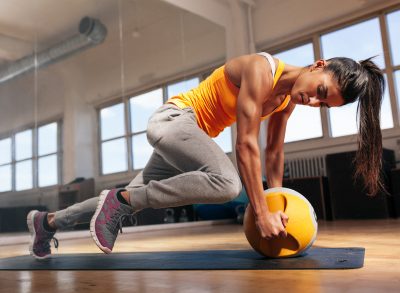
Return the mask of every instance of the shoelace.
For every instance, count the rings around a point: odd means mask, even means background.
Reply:
[[[45,253],[49,251],[50,249],[50,243],[53,239],[53,244],[56,249],[58,249],[59,243],[58,239],[54,237],[50,238],[45,240],[47,240],[44,245],[38,247],[41,247],[38,250],[39,254],[41,252],[45,252]]]
[[[121,216],[120,215],[118,222],[118,229],[121,233],[121,234],[123,233],[122,228],[123,224],[123,220],[127,219],[128,220],[130,221],[128,222],[134,226],[137,224],[137,220],[135,214],[125,214]]]

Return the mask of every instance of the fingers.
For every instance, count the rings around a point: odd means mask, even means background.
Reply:
[[[287,215],[282,212],[280,212],[280,214],[283,226],[286,228],[287,224],[288,224],[289,218]]]

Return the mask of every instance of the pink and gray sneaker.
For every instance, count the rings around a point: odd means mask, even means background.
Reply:
[[[33,255],[36,259],[41,260],[51,257],[51,253],[50,242],[53,238],[55,248],[58,248],[58,240],[54,236],[55,232],[52,232],[45,230],[43,223],[44,220],[47,215],[47,212],[42,212],[35,210],[33,210],[28,213],[27,218],[27,223],[31,236],[31,241],[29,246],[30,254]]]
[[[103,190],[100,195],[97,207],[94,215],[91,220],[90,229],[91,234],[97,246],[105,253],[111,253],[119,230],[122,232],[122,222],[124,218],[132,216],[133,210],[131,206],[121,203],[116,196],[121,189],[113,189],[111,190]]]

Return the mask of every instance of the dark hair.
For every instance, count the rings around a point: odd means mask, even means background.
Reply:
[[[376,195],[380,190],[387,193],[381,177],[382,161],[382,137],[380,125],[380,112],[385,86],[383,73],[375,63],[371,60],[373,57],[357,62],[349,58],[340,57],[327,60],[328,64],[323,70],[330,71],[338,83],[346,105],[358,100],[357,112],[358,124],[358,148],[353,163],[355,167],[354,180],[360,177],[362,178],[368,195]]]

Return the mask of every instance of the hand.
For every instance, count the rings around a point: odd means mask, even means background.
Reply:
[[[288,216],[281,211],[273,213],[268,212],[261,215],[256,218],[256,225],[261,234],[262,238],[270,239],[278,237],[286,237],[287,235],[285,228],[289,220]]]

